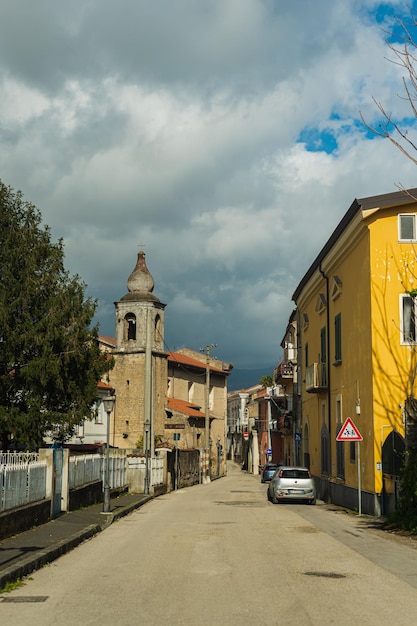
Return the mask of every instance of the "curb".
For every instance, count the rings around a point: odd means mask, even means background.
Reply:
[[[127,515],[153,499],[153,496],[147,496],[141,500],[135,502],[112,513],[106,515],[103,523],[97,524],[92,524],[80,531],[74,533],[65,539],[58,542],[46,550],[41,550],[4,569],[0,573],[0,590],[4,588],[7,583],[13,583],[39,569],[75,548],[83,542],[93,537],[110,526],[113,522]]]

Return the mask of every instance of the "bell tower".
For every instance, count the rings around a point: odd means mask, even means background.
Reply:
[[[111,383],[116,391],[116,405],[114,429],[114,436],[110,438],[113,445],[123,448],[145,447],[153,454],[154,437],[164,432],[166,394],[167,384],[167,356],[164,350],[164,313],[165,305],[153,294],[154,280],[146,265],[145,254],[142,250],[138,253],[136,265],[128,278],[127,285],[128,292],[115,304],[116,312],[116,330],[115,334],[116,344],[113,353],[115,365],[110,374]]]

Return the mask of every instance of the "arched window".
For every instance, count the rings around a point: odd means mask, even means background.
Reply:
[[[404,462],[405,442],[404,438],[396,431],[392,431],[387,437],[382,447],[382,467],[383,473],[395,476],[400,476]]]
[[[136,324],[136,316],[132,313],[128,313],[125,317],[125,340],[136,340],[136,331],[137,333]]]
[[[154,343],[157,344],[160,342],[161,338],[160,333],[161,319],[159,315],[158,314],[155,318],[154,331]]]

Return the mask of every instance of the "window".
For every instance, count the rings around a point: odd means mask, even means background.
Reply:
[[[336,275],[334,275],[332,281],[331,289],[330,291],[332,300],[335,300],[341,295],[342,291],[342,282],[340,278]]]
[[[340,364],[342,360],[342,347],[341,324],[341,315],[340,313],[335,316],[334,320],[335,330],[335,365]]]
[[[416,215],[410,214],[400,214],[398,217],[398,223],[399,241],[416,241]]]
[[[352,464],[356,462],[356,448],[355,443],[357,442],[351,441],[350,444],[350,463],[352,463]]]
[[[345,476],[345,467],[344,450],[345,452],[344,446],[344,442],[340,442],[336,441],[336,451],[337,473],[337,478],[344,480]],[[336,436],[342,427],[340,423],[336,429]]]
[[[327,386],[327,331],[326,327],[323,327],[320,332],[320,380],[323,387]]]
[[[321,433],[321,473],[327,475],[329,474],[329,439],[327,427],[323,426]]]
[[[97,402],[96,406],[95,421],[96,424],[102,424],[103,422],[104,407],[101,399],[98,399]]]
[[[408,344],[416,342],[416,304],[413,298],[405,294],[400,294],[400,299],[401,341],[402,345]]]
[[[305,367],[307,368],[309,365],[309,354],[308,343],[306,343],[305,346]]]
[[[327,335],[326,331],[326,327],[323,327],[320,332],[320,362],[322,363],[326,363],[327,361],[327,354],[326,335]]]
[[[324,310],[325,311],[327,307],[327,302],[325,297],[324,294],[320,293],[317,297],[316,306],[316,311],[318,314],[322,314]]]
[[[310,478],[310,474],[308,470],[300,469],[290,469],[288,470],[281,470],[279,474],[280,479],[281,478],[302,479],[306,479]]]
[[[154,327],[154,342],[157,346],[160,341],[161,335],[161,319],[159,315],[158,314],[155,318]]]
[[[125,317],[125,326],[124,324],[125,331],[125,335],[124,339],[127,340],[136,340],[136,316],[132,313],[128,313]]]

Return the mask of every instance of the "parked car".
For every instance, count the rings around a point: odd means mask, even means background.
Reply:
[[[314,482],[308,469],[303,467],[295,467],[283,466],[278,468],[269,482],[267,496],[269,501],[275,504],[287,500],[301,500],[312,504],[316,504],[316,495]]]
[[[267,463],[263,468],[261,475],[261,481],[262,483],[269,482],[274,474],[278,468],[278,464],[271,463]]]

